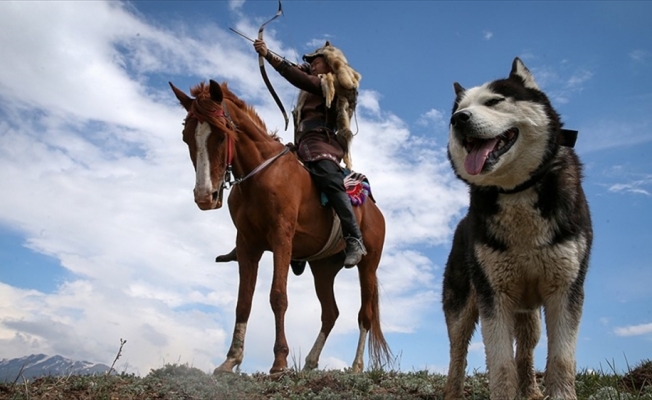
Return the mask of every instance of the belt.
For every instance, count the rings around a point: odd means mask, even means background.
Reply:
[[[325,122],[327,121],[319,120],[307,120],[300,123],[297,127],[297,133],[303,133],[314,130],[320,128],[325,128],[332,131],[334,129]]]

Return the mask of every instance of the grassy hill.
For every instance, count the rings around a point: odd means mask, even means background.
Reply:
[[[186,365],[167,365],[141,378],[130,374],[115,375],[46,377],[30,381],[0,384],[0,399],[25,400],[29,399],[128,400],[162,399],[169,400],[213,400],[306,399],[440,399],[445,379],[444,375],[421,372],[401,372],[373,370],[358,374],[342,371],[289,372],[280,376],[271,376],[259,373],[249,375],[240,373],[219,375],[215,376]],[[582,372],[578,374],[576,385],[578,399],[601,400],[605,399],[624,400],[643,399],[652,400],[652,361],[647,360],[623,375],[598,372]],[[468,377],[466,384],[467,399],[489,399],[486,374],[478,374]]]

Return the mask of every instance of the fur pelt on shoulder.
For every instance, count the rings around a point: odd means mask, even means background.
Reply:
[[[336,99],[337,120],[336,123],[337,137],[345,144],[345,154],[343,160],[347,168],[351,171],[352,167],[350,152],[351,143],[353,138],[353,133],[350,128],[350,122],[356,109],[359,84],[361,78],[361,74],[354,70],[348,63],[346,58],[341,50],[333,46],[327,41],[323,47],[315,51],[312,55],[322,55],[333,72],[318,75],[321,80],[321,84],[327,107],[331,107],[334,99]]]

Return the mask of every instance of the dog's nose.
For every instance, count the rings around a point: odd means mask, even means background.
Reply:
[[[464,111],[459,111],[454,113],[451,118],[450,123],[453,126],[463,125],[469,121],[471,117],[471,113],[466,110],[462,110]]]

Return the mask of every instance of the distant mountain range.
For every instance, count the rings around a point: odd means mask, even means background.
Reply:
[[[85,361],[76,361],[65,358],[61,356],[48,356],[43,354],[39,354],[15,359],[4,359],[0,360],[0,382],[21,382],[25,379],[32,380],[39,377],[46,376],[89,375],[95,375],[104,374],[111,368],[103,364],[96,364]]]

